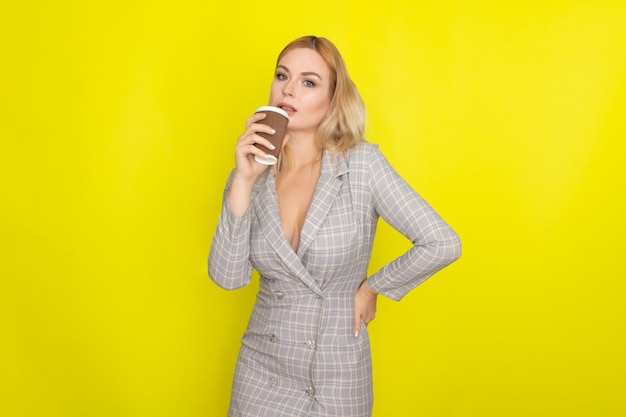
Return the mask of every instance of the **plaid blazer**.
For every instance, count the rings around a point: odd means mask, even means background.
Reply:
[[[255,187],[250,208],[242,218],[234,215],[226,198],[232,176],[227,181],[222,210],[209,255],[209,275],[215,283],[226,289],[239,288],[249,284],[253,267],[260,273],[260,286],[248,326],[243,337],[234,377],[229,417],[269,417],[320,416],[362,417],[371,416],[373,396],[369,336],[364,324],[359,338],[352,336],[355,291],[366,277],[379,215],[414,244],[408,251],[369,277],[369,284],[376,292],[397,301],[412,289],[460,256],[461,248],[459,237],[426,202],[398,175],[375,145],[362,143],[346,153],[333,158],[330,152],[324,152],[320,177],[302,231],[296,254],[281,229],[274,170],[268,168]]]

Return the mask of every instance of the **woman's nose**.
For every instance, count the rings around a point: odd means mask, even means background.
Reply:
[[[289,81],[285,83],[283,87],[283,94],[287,96],[293,96],[293,86],[292,81]]]

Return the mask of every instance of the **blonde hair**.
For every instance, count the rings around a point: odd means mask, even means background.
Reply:
[[[365,106],[356,86],[350,78],[344,61],[340,53],[333,43],[326,38],[313,36],[303,36],[289,43],[280,53],[277,59],[277,65],[288,52],[298,48],[307,48],[312,49],[319,53],[330,69],[330,88],[331,102],[330,111],[319,127],[316,138],[317,145],[323,149],[332,151],[336,153],[342,153],[364,140],[365,117]],[[288,164],[285,158],[280,158],[278,169],[282,171]]]

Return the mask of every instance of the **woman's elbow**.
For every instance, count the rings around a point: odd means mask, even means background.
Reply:
[[[230,277],[209,271],[209,278],[219,287],[225,290],[229,291],[238,289],[247,286],[251,279],[243,279],[240,277],[236,278],[231,276]]]
[[[444,257],[449,265],[450,264],[455,261],[461,257],[462,247],[461,240],[456,233],[447,239],[443,245],[443,249]]]
[[[208,263],[208,274],[210,279],[219,287],[226,290],[235,290],[246,286],[249,284],[251,277],[251,268],[239,271],[226,271],[210,262]]]
[[[455,261],[460,258],[462,251],[462,245],[459,236],[455,234],[439,242],[438,249],[438,258],[443,266],[447,266]]]
[[[211,280],[219,287],[222,289],[229,291],[236,290],[244,287],[249,283],[239,280],[240,281],[230,280],[223,280],[215,279],[211,276],[210,275]]]

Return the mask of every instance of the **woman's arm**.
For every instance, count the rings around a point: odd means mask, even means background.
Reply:
[[[273,134],[273,130],[268,126],[259,122],[267,116],[263,113],[257,113],[247,119],[245,131],[238,139],[235,149],[235,158],[236,166],[228,180],[223,199],[221,212],[211,246],[208,265],[209,275],[216,284],[225,289],[236,289],[246,285],[250,282],[252,267],[249,260],[251,216],[250,210],[254,187],[257,182],[267,167],[254,161],[254,155],[262,156],[266,155],[254,143],[260,143],[267,147],[274,146],[267,140],[256,133],[261,132]]]
[[[251,216],[249,208],[250,202],[249,199],[243,216],[238,216],[233,209],[228,198],[232,183],[233,174],[230,175],[223,198],[222,208],[209,253],[208,272],[211,279],[219,286],[228,290],[236,289],[245,286],[250,282],[252,267],[249,260]]]
[[[369,278],[368,283],[372,290],[394,300],[399,300],[411,290],[437,272],[457,259],[461,254],[461,243],[459,237],[432,207],[407,184],[396,172],[379,150],[374,148],[369,163],[371,187],[376,211],[383,219],[412,242],[413,246],[401,256],[386,265]]]

